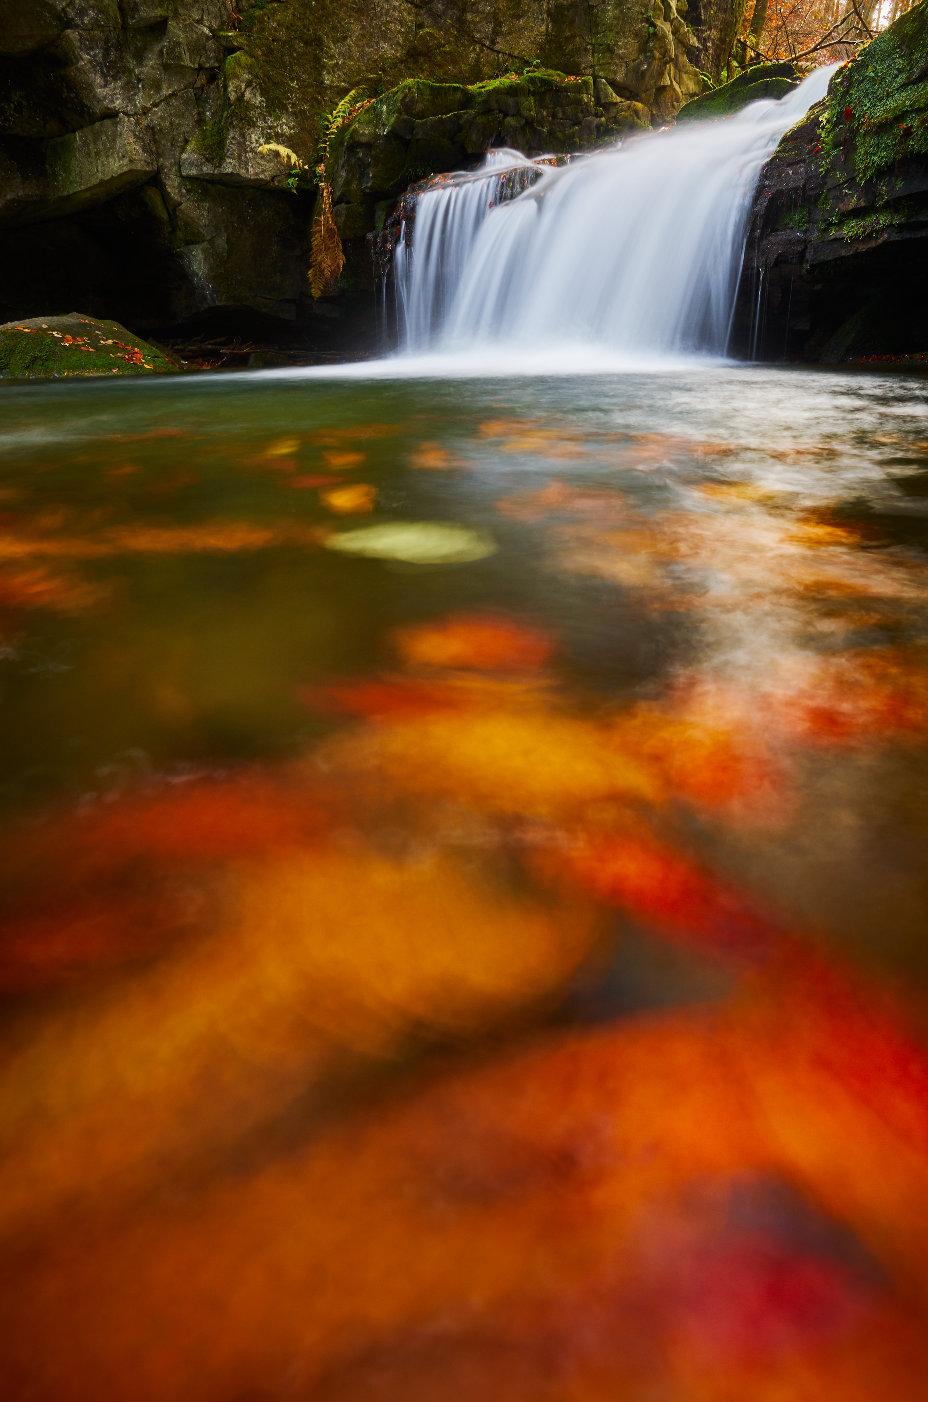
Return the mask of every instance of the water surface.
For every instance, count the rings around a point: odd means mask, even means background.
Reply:
[[[515,1399],[916,1399],[924,1367],[926,1128],[925,994],[928,660],[928,422],[923,380],[713,365],[648,373],[450,379],[278,375],[6,389],[0,402],[0,641],[2,645],[0,975],[6,1018],[1,1226],[10,1248],[3,1348],[15,1396],[46,1399]]]

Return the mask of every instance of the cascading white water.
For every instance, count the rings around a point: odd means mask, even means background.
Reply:
[[[620,146],[544,173],[525,193],[494,208],[488,185],[496,178],[485,166],[473,182],[441,188],[421,198],[411,242],[400,239],[395,269],[407,349],[470,349],[492,345],[550,346],[565,342],[601,344],[625,354],[725,354],[742,262],[750,206],[762,166],[784,134],[825,93],[836,65],[814,71],[795,91],[779,101],[762,100],[725,119],[683,124],[673,130],[632,138]],[[526,158],[506,152],[493,154],[499,166]]]
[[[447,322],[480,228],[502,195],[504,183],[519,185],[518,176],[524,172],[523,189],[539,174],[540,164],[514,150],[502,148],[490,151],[477,171],[457,173],[445,182],[416,195],[414,226],[402,222],[394,255],[393,273],[400,344],[410,351],[429,347]]]

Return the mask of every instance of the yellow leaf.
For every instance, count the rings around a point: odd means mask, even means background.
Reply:
[[[321,500],[332,511],[337,514],[364,514],[373,511],[376,499],[376,490],[372,485],[360,483],[320,492]]]

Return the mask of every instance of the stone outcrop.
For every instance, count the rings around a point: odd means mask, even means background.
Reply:
[[[376,207],[425,170],[420,157],[431,146],[435,169],[478,160],[486,146],[501,139],[554,150],[584,147],[646,119],[663,122],[704,84],[697,68],[708,66],[738,0],[703,0],[704,29],[689,25],[685,0],[556,0],[542,8],[510,0],[289,0],[16,0],[0,7],[0,318],[20,318],[72,305],[140,327],[259,322],[328,327],[344,303],[313,305],[307,284],[314,171],[326,118],[350,89],[381,98],[380,114],[409,93],[390,94],[409,75],[450,84],[468,95],[434,113],[404,111],[367,141],[360,127],[350,138],[338,213],[349,239],[361,236],[361,222],[373,220]],[[546,94],[530,74],[546,63],[583,81],[569,94],[560,79]],[[473,96],[472,87],[525,71],[526,90]]]
[[[174,356],[135,336],[115,321],[102,321],[74,313],[62,317],[33,319],[0,325],[0,378],[14,380],[83,378],[97,376],[136,376],[177,372],[185,368]]]
[[[699,40],[698,60],[700,69],[717,82],[727,69],[745,16],[746,0],[689,0],[686,18]]]
[[[19,317],[75,304],[93,313],[115,315],[137,326],[156,326],[186,320],[203,311],[225,309],[294,319],[304,294],[298,269],[303,265],[310,200],[296,198],[286,187],[286,171],[276,156],[257,157],[256,146],[280,135],[254,115],[254,144],[220,170],[198,169],[192,155],[210,124],[244,97],[235,84],[238,39],[229,30],[233,8],[224,0],[19,0],[0,16],[0,312]],[[304,150],[311,156],[315,137],[308,120]]]
[[[793,356],[830,361],[870,355],[893,355],[925,350],[928,303],[928,4],[923,0],[834,75],[827,98],[785,137],[763,172],[754,207],[737,320],[737,346],[768,357]]]
[[[686,103],[677,114],[677,122],[709,119],[727,116],[760,99],[780,99],[799,85],[796,67],[788,61],[753,65],[730,81],[712,90],[705,92]]]
[[[549,6],[550,20],[547,45],[552,56],[548,61],[566,71],[605,79],[618,96],[645,103],[657,122],[671,118],[685,100],[702,90],[703,84],[697,65],[700,53],[700,39],[686,22],[686,4],[671,0],[562,0]]]

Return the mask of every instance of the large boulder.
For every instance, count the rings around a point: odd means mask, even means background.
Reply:
[[[789,62],[771,62],[753,65],[730,81],[691,99],[678,112],[676,121],[704,120],[728,116],[761,99],[780,99],[799,85],[796,66]]]
[[[755,343],[763,356],[794,355],[831,361],[872,354],[898,354],[925,350],[928,303],[928,3],[923,0],[834,75],[827,98],[784,138],[762,175],[754,206],[737,322],[742,347]]]
[[[689,0],[686,16],[687,21],[697,36],[699,68],[714,81],[718,81],[727,70],[746,12],[746,0]]]
[[[99,376],[135,376],[176,372],[185,368],[175,357],[134,335],[119,323],[99,320],[74,313],[64,316],[32,319],[0,325],[0,379],[21,380],[41,380]]]

